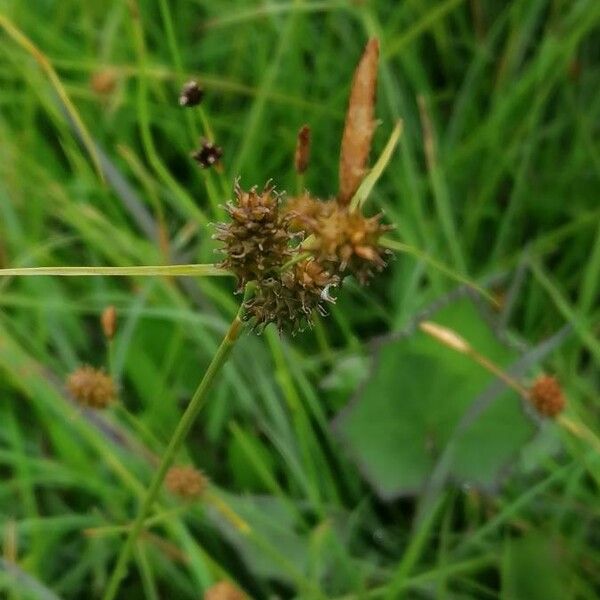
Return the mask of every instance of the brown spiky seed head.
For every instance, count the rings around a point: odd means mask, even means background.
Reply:
[[[116,399],[116,387],[111,377],[101,370],[95,369],[89,365],[85,365],[70,374],[67,380],[67,386],[68,390],[78,404],[88,408],[99,409],[105,408]]]
[[[258,287],[253,297],[244,304],[245,316],[254,330],[260,332],[270,323],[274,323],[279,331],[295,333],[311,326],[315,310],[325,316],[325,304],[336,302],[329,291],[339,283],[339,277],[331,274],[313,258],[301,261],[277,277],[268,278]]]
[[[174,466],[169,469],[165,478],[165,485],[171,493],[185,500],[195,500],[202,496],[207,486],[207,480],[203,473],[193,467],[187,466]]]
[[[204,600],[247,600],[247,596],[238,588],[228,581],[222,581],[213,585],[204,592]]]
[[[220,266],[233,272],[237,276],[239,292],[250,281],[261,281],[277,276],[280,267],[288,261],[292,254],[289,243],[295,236],[288,228],[289,217],[281,212],[279,207],[280,199],[272,187],[267,186],[260,193],[256,187],[244,192],[236,183],[234,201],[225,205],[232,222],[217,224],[215,238],[223,243],[222,251],[226,255]]]
[[[204,95],[204,91],[196,80],[192,80],[185,83],[182,88],[180,93],[179,102],[180,106],[185,107],[190,107],[197,106],[202,100]]]
[[[564,408],[566,403],[565,398],[560,385],[558,381],[555,377],[547,375],[540,375],[534,382],[529,391],[529,396],[532,403],[538,412],[543,416],[551,418],[556,417]]]
[[[198,163],[201,168],[206,169],[212,167],[219,162],[223,155],[223,149],[214,143],[204,138],[200,142],[200,148],[192,153],[192,158]]]
[[[318,217],[315,229],[315,245],[316,255],[322,264],[326,265],[332,270],[343,274],[348,271],[354,275],[361,284],[366,284],[374,272],[382,269],[386,265],[385,258],[390,252],[379,244],[381,236],[393,227],[381,223],[381,214],[370,217],[366,217],[358,211],[351,211],[345,206],[333,205],[334,209]]]
[[[103,332],[105,336],[108,340],[112,340],[114,336],[116,331],[117,321],[117,314],[115,306],[110,305],[104,309],[101,315],[101,323]]]

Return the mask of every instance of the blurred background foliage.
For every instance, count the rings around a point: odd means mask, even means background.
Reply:
[[[298,190],[292,162],[297,130],[305,122],[313,129],[311,164],[304,185],[322,198],[336,193],[340,138],[351,76],[367,38],[378,35],[382,47],[374,154],[379,153],[396,119],[404,119],[404,136],[368,207],[396,225],[395,236],[491,290],[497,307],[465,290],[423,260],[399,254],[366,291],[348,280],[331,315],[297,337],[243,335],[194,429],[181,459],[203,469],[213,483],[213,501],[182,507],[166,496],[156,510],[156,525],[143,536],[120,598],[199,598],[213,582],[229,577],[254,598],[597,598],[600,589],[599,462],[597,453],[536,417],[478,365],[417,333],[416,324],[425,317],[449,326],[527,385],[542,370],[558,375],[574,416],[599,431],[600,283],[600,4],[595,0],[427,0],[145,1],[0,0],[0,266],[157,264],[216,261],[210,224],[221,219],[236,176],[245,187],[273,180],[280,190]],[[236,309],[232,283],[219,279],[0,279],[0,510],[3,556],[0,563],[0,594],[11,599],[100,598],[128,522],[153,469],[149,454],[160,454]],[[101,415],[79,411],[69,402],[62,385],[67,374],[83,363],[109,367],[98,316],[109,303],[117,307],[120,325],[110,349],[110,369],[120,387],[120,405]],[[190,156],[202,134],[213,138],[224,149],[221,169],[201,172]],[[201,110],[183,110],[176,102],[181,84],[194,76],[206,90]],[[57,80],[73,103],[74,113],[57,92]]]

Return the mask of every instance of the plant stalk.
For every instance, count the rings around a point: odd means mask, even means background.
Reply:
[[[0,277],[5,276],[193,276],[197,277],[204,276],[226,276],[233,275],[230,271],[220,268],[213,264],[187,264],[181,265],[140,266],[124,267],[99,267],[87,266],[65,267],[33,267],[0,269]]]
[[[161,459],[160,464],[147,490],[135,520],[121,549],[119,556],[104,594],[103,600],[115,600],[122,580],[126,573],[128,564],[132,556],[136,541],[144,526],[144,522],[150,513],[153,505],[156,500],[167,472],[174,460],[206,399],[207,393],[217,374],[226,362],[243,326],[242,319],[242,309],[240,309],[219,347],[186,409],[181,417],[179,422]]]

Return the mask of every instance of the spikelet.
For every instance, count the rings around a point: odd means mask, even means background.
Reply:
[[[169,469],[165,478],[165,486],[171,493],[185,500],[195,500],[201,497],[207,486],[207,479],[201,472],[192,467],[186,466],[174,466]]]
[[[310,195],[309,191],[304,193],[298,196],[288,198],[283,208],[283,213],[289,216],[289,226],[292,231],[303,232],[307,235],[311,234],[315,232],[319,219],[329,214],[337,208],[335,200],[323,201]]]
[[[342,274],[352,273],[361,284],[366,284],[375,271],[381,270],[386,264],[385,258],[390,252],[379,244],[379,238],[393,227],[381,223],[381,214],[371,217],[367,217],[356,211],[350,212],[348,207],[335,205],[335,209],[319,216],[314,230],[315,238],[314,247],[317,258],[335,272]]]
[[[238,279],[238,291],[242,291],[245,285],[251,281],[261,282],[276,275],[280,267],[292,257],[290,241],[295,237],[288,227],[289,218],[279,210],[280,198],[268,184],[260,193],[255,187],[248,191],[244,191],[235,183],[235,201],[227,204],[226,209],[232,222],[217,224],[215,238],[223,243],[222,252],[226,255],[221,264],[222,267],[232,271]]]
[[[213,585],[204,592],[204,600],[248,600],[246,595],[229,581],[222,581]]]
[[[295,153],[294,158],[294,163],[295,169],[298,174],[304,173],[308,167],[310,155],[310,145],[311,131],[309,126],[305,124],[300,129],[298,133]]]
[[[529,397],[531,402],[540,415],[554,419],[564,408],[566,403],[560,384],[556,378],[548,375],[540,375],[534,382],[529,391]]]
[[[204,138],[200,139],[200,148],[193,152],[191,156],[198,164],[203,169],[207,169],[214,166],[219,162],[223,155],[222,148],[214,143]]]
[[[93,92],[99,96],[106,97],[111,95],[115,90],[118,82],[116,73],[109,69],[105,69],[92,74],[90,81],[90,86]]]
[[[264,281],[257,289],[255,295],[245,303],[245,317],[249,322],[253,330],[260,332],[270,323],[274,323],[280,332],[287,331],[294,333],[311,326],[314,311],[326,315],[325,303],[335,303],[334,299],[330,293],[331,288],[339,283],[339,277],[331,274],[316,261],[312,258],[301,261],[288,270],[282,273],[280,277],[274,277]]]
[[[184,84],[180,92],[179,101],[180,106],[185,107],[193,107],[199,105],[204,96],[204,91],[197,81],[191,80]]]
[[[107,340],[112,340],[116,332],[117,322],[117,316],[116,309],[112,304],[104,309],[101,315],[101,324],[104,335]]]
[[[85,365],[70,374],[67,380],[67,389],[77,403],[87,408],[100,409],[105,408],[115,400],[116,396],[116,387],[111,377],[104,372],[100,370],[95,369],[89,365]]]
[[[373,37],[367,44],[361,59],[354,74],[341,145],[339,172],[339,190],[338,201],[343,205],[347,205],[358,188],[365,174],[375,125],[374,115],[379,51],[379,41]]]

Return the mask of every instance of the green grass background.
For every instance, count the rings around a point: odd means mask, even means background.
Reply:
[[[311,164],[304,185],[323,198],[336,193],[340,137],[351,75],[369,35],[381,40],[375,155],[381,150],[397,118],[405,120],[400,146],[369,202],[396,226],[395,236],[505,298],[502,311],[494,316],[499,335],[517,357],[532,358],[521,375],[527,380],[542,370],[557,374],[565,389],[572,415],[599,431],[600,341],[600,4],[595,0],[376,0],[248,1],[160,0],[91,2],[0,0],[0,15],[30,39],[43,55],[37,60],[0,27],[0,266],[131,265],[215,261],[210,223],[220,220],[236,176],[245,187],[273,180],[280,190],[297,191],[292,161],[297,129],[308,122],[313,132]],[[119,598],[199,598],[213,582],[230,577],[253,598],[429,598],[594,599],[600,594],[600,461],[586,445],[545,424],[538,444],[483,489],[462,480],[386,496],[357,458],[358,442],[373,439],[369,415],[353,427],[354,445],[342,441],[331,423],[354,402],[367,402],[375,337],[384,346],[400,332],[413,333],[416,318],[455,289],[457,284],[426,262],[400,254],[367,290],[347,283],[331,316],[300,336],[244,335],[213,391],[180,457],[207,472],[217,497],[244,518],[250,530],[241,531],[213,505],[182,506],[166,496],[157,507],[155,522],[141,540]],[[0,597],[12,599],[100,598],[124,535],[151,472],[147,449],[159,455],[237,308],[231,281],[130,278],[0,279],[0,506],[1,538]],[[66,400],[62,382],[81,363],[109,366],[98,314],[110,303],[118,306],[119,330],[111,348],[110,369],[120,384],[120,405],[98,416],[83,415]],[[189,157],[207,127],[224,150],[222,172],[201,172]],[[50,62],[97,150],[90,154],[43,67]],[[201,110],[182,110],[176,102],[181,83],[196,76],[207,90]],[[474,462],[486,464],[494,422],[465,449]],[[420,394],[413,382],[394,381],[387,402],[402,405],[403,394]],[[391,465],[411,460],[400,437],[383,458]],[[108,72],[116,84],[110,93],[97,93],[90,82]],[[446,322],[469,338],[478,315]],[[444,418],[445,389],[422,405]],[[418,382],[437,377],[434,367],[401,371]],[[461,365],[461,378],[469,382],[481,377],[480,367]],[[393,364],[405,356],[388,350],[380,355]],[[426,430],[409,443],[426,444]],[[419,473],[430,478],[431,464]]]

